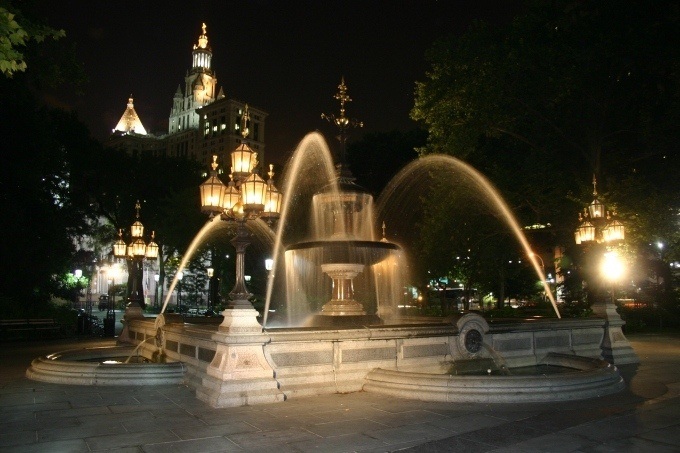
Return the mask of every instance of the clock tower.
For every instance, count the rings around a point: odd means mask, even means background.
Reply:
[[[199,125],[199,118],[196,109],[209,104],[215,101],[217,78],[211,66],[212,61],[212,51],[209,45],[205,22],[202,26],[202,32],[198,39],[198,43],[193,46],[192,57],[192,66],[185,77],[185,86],[183,91],[179,85],[174,96],[173,105],[170,112],[168,134],[174,134],[181,133],[188,130],[197,130]]]

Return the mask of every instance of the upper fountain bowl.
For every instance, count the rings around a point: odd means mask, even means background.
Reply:
[[[320,240],[318,241],[310,241],[298,243],[287,247],[286,251],[314,250],[317,254],[319,264],[354,263],[368,265],[373,265],[383,260],[388,257],[391,251],[397,251],[401,248],[394,243],[377,241],[355,240]]]

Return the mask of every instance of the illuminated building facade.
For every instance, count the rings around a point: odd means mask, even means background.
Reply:
[[[179,157],[199,161],[208,167],[212,160],[212,155],[218,155],[219,162],[228,162],[227,157],[241,142],[242,138],[240,134],[241,119],[246,103],[238,100],[226,98],[222,87],[218,89],[216,73],[212,65],[212,50],[209,44],[206,25],[204,23],[197,43],[193,46],[191,67],[185,76],[184,87],[178,86],[174,95],[168,123],[167,134],[155,135],[147,132],[137,114],[130,98],[124,114],[106,144],[108,148],[120,149],[132,155],[151,154],[155,156]],[[264,139],[266,112],[256,107],[249,106],[251,120],[249,126],[251,133],[248,142],[250,147],[257,152],[259,163],[264,161],[265,144]]]

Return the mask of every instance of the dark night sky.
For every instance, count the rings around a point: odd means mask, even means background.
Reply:
[[[365,123],[364,129],[353,136],[359,138],[362,133],[412,129],[415,124],[407,117],[412,106],[415,80],[423,80],[426,71],[425,52],[437,37],[450,33],[461,34],[475,18],[497,23],[505,22],[520,9],[518,0],[406,0],[402,1],[348,0],[281,1],[277,0],[131,2],[67,1],[45,2],[48,7],[43,16],[52,27],[66,29],[68,41],[74,41],[90,81],[83,96],[57,95],[53,101],[56,105],[76,110],[95,138],[103,141],[122,115],[129,95],[133,95],[136,109],[146,129],[158,133],[167,131],[167,121],[174,93],[190,66],[192,48],[205,21],[217,77],[227,96],[247,102],[268,112],[266,135],[268,156],[282,163],[306,133],[319,129],[329,138],[335,132],[319,115],[338,112],[338,103],[332,98],[343,74],[353,101],[347,105],[347,114]]]

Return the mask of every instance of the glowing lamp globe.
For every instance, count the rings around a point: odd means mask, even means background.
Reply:
[[[241,184],[241,193],[244,209],[247,212],[258,212],[263,210],[267,191],[267,183],[257,174],[253,173]]]
[[[154,242],[155,232],[152,232],[151,240],[147,246],[146,247],[146,255],[145,255],[147,259],[156,259],[158,256],[159,248],[158,244]]]
[[[277,190],[273,184],[269,184],[266,192],[264,206],[262,214],[262,217],[267,218],[278,218],[280,214],[282,197],[280,192]]]
[[[589,242],[595,240],[595,229],[594,225],[590,222],[586,220],[584,220],[577,229],[577,243]]]
[[[599,219],[605,217],[605,208],[603,203],[599,199],[595,198],[591,203],[588,208],[589,214],[591,219]]]
[[[119,230],[119,239],[114,243],[113,248],[113,253],[115,257],[120,258],[125,257],[127,254],[127,247],[126,243],[122,240],[122,230]]]
[[[625,229],[623,224],[619,220],[614,219],[606,227],[603,232],[603,238],[605,242],[621,241],[625,239]]]
[[[222,206],[225,211],[231,211],[234,207],[234,206],[238,204],[241,198],[241,194],[235,187],[231,181],[226,190],[223,198],[223,202]]]
[[[142,224],[138,219],[137,221],[136,221],[132,224],[131,229],[131,237],[134,238],[141,238],[143,235],[144,228]]]
[[[216,162],[217,156],[213,154],[213,159],[211,175],[205,182],[200,185],[201,199],[201,208],[202,212],[213,212],[218,213],[222,211],[223,201],[227,188],[217,176],[217,164]]]
[[[252,150],[247,144],[243,143],[231,153],[231,171],[237,181],[245,179],[250,175],[257,164],[257,153]]]
[[[146,256],[146,245],[143,239],[139,238],[134,240],[130,246],[130,255],[134,257],[142,257]]]

